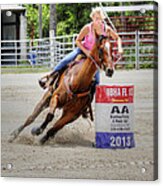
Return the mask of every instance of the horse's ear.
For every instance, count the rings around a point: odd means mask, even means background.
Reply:
[[[101,35],[100,34],[99,39],[101,45],[102,41],[107,39],[107,36]]]
[[[102,35],[100,35],[98,39],[98,47],[103,48],[104,45],[107,38],[106,36]]]
[[[103,45],[104,41],[108,38],[106,36],[102,35],[100,35],[97,40],[98,42],[97,43],[99,48],[101,45]]]

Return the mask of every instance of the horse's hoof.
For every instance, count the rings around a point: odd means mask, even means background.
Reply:
[[[20,127],[12,132],[10,135],[10,137],[8,141],[8,142],[12,143],[18,136],[19,134],[23,129],[22,125],[21,127]]]
[[[40,145],[44,145],[45,143],[48,139],[46,135],[40,139]]]
[[[14,131],[14,132],[10,134],[10,138],[8,140],[9,143],[12,143],[17,137],[19,133],[17,132],[19,131]]]
[[[11,143],[17,138],[14,136],[10,136],[10,138],[8,140],[9,143]]]
[[[41,134],[43,131],[42,129],[38,127],[34,127],[34,129],[33,127],[31,131],[32,135],[37,135],[37,136]]]
[[[92,147],[96,147],[96,146],[95,142],[92,142]]]
[[[10,134],[10,138],[8,140],[9,143],[11,143],[16,139],[18,135],[17,131],[14,131],[14,132]]]

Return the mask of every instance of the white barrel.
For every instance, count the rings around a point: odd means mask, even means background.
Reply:
[[[130,148],[135,147],[134,136],[134,131],[133,133],[134,127],[134,86],[132,85],[100,85],[96,87],[96,90],[95,118],[96,136],[96,147],[99,148],[109,148],[113,149],[120,148],[124,149],[125,148]]]

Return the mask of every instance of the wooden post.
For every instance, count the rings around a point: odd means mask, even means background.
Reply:
[[[51,68],[55,67],[54,66],[54,64],[55,60],[54,62],[55,52],[55,42],[54,38],[56,35],[56,5],[54,4],[50,4],[50,24],[49,22],[50,29],[49,33],[50,39],[50,46],[51,62]]]
[[[135,56],[136,57],[135,62],[135,67],[138,71],[140,67],[139,62],[139,33],[138,29],[135,33],[135,45],[136,49],[135,47],[136,51]]]
[[[42,38],[42,4],[39,4],[39,38]]]

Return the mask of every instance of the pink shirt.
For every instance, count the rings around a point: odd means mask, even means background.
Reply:
[[[83,42],[82,43],[84,47],[88,50],[91,50],[93,47],[96,41],[96,39],[93,32],[92,27],[92,21],[88,26],[89,28],[89,32],[85,37]],[[103,23],[103,29],[102,27],[103,31],[103,35],[107,36],[106,35],[106,32],[105,34],[104,27],[105,27]]]

